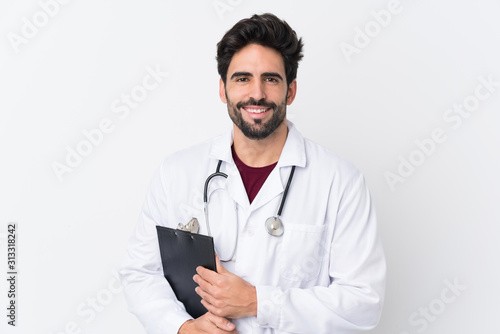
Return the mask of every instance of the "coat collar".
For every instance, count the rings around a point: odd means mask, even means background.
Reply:
[[[306,157],[304,139],[295,127],[293,123],[287,120],[288,131],[289,130],[287,138],[278,163],[277,167],[295,166],[300,167],[306,167]],[[221,160],[230,164],[234,164],[231,152],[231,146],[234,140],[234,134],[232,128],[231,130],[215,138],[210,150],[209,157],[217,160]]]
[[[306,155],[304,138],[297,130],[292,122],[287,121],[287,125],[289,130],[287,138],[279,160],[277,166],[271,173],[251,205],[250,205],[241,177],[232,157],[231,148],[234,139],[234,135],[232,130],[215,138],[210,149],[209,157],[218,160],[225,162],[220,170],[228,174],[225,186],[235,201],[243,207],[250,207],[251,211],[255,210],[264,205],[284,191],[284,184],[287,180],[292,166],[302,167],[306,167]]]

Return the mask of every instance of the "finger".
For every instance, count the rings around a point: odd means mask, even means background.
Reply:
[[[196,267],[196,271],[200,276],[205,275],[208,270],[209,272],[209,270],[201,266],[197,266],[199,267]]]
[[[199,302],[207,309],[208,313],[210,313],[214,315],[218,315],[222,316],[216,308],[205,300],[203,299]]]
[[[217,300],[212,296],[208,293],[199,287],[197,287],[196,286],[195,291],[202,299],[202,301],[204,301],[212,305],[213,304],[217,302]]]
[[[204,279],[199,275],[195,275],[193,278],[193,279],[198,285],[201,289],[209,294],[212,292],[212,284]]]
[[[209,312],[210,313],[207,313],[208,316],[210,321],[219,328],[224,330],[227,331],[231,331],[235,329],[235,325],[233,323],[226,319],[215,315]]]
[[[206,281],[212,284],[214,284],[216,281],[219,275],[219,274],[214,271],[210,270],[200,266],[199,265],[196,269],[197,272],[200,277]]]
[[[218,255],[217,253],[216,256],[216,267],[217,273],[221,274],[227,272],[227,271],[222,264]]]

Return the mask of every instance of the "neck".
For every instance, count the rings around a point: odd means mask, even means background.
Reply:
[[[234,125],[234,148],[236,153],[242,162],[251,167],[262,167],[270,165],[278,161],[287,138],[288,130],[286,118],[279,127],[270,135],[266,138],[262,139],[250,139],[246,137],[236,125]]]

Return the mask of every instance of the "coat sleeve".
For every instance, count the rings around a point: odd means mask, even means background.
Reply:
[[[330,205],[326,216],[327,224],[334,224],[334,231],[329,247],[328,271],[330,278],[330,286],[317,286],[305,289],[295,288],[284,290],[280,287],[264,286],[257,286],[258,310],[257,319],[258,325],[289,333],[331,333],[342,334],[353,333],[374,328],[378,322],[381,314],[384,296],[386,268],[385,258],[377,229],[375,213],[368,190],[362,177],[359,173],[341,192],[337,204]]]
[[[159,168],[153,179],[134,232],[128,244],[120,274],[121,279],[124,286],[124,292],[131,312],[136,315],[145,328],[148,334],[156,334],[177,333],[181,325],[186,321],[193,318],[186,312],[182,303],[177,300],[174,293],[163,274],[156,231],[156,225],[165,225],[167,215],[166,200],[167,193],[163,178],[162,167]]]

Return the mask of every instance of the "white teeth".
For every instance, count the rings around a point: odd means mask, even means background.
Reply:
[[[245,109],[249,112],[252,113],[256,113],[256,114],[265,112],[267,109],[268,108],[264,108],[262,109]]]

